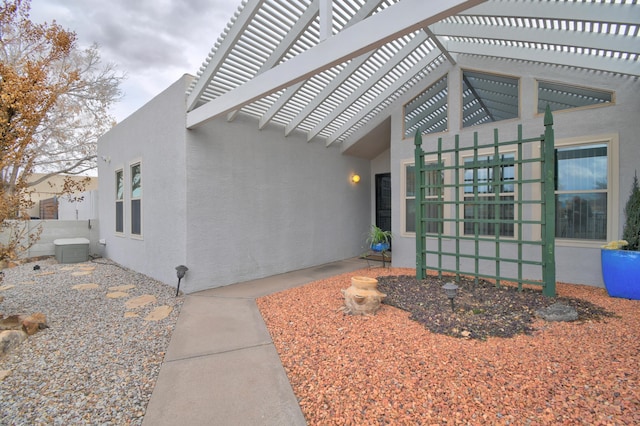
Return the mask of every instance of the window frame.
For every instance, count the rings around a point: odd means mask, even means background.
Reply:
[[[415,195],[411,196],[407,196],[407,166],[415,166],[415,160],[401,160],[401,197],[402,201],[400,206],[401,232],[401,236],[408,237],[416,237],[416,231],[407,231],[407,200],[415,200]],[[447,236],[450,232],[450,221],[443,220],[442,225],[442,235]],[[451,170],[444,170],[443,185],[451,181]],[[451,199],[450,188],[444,188],[442,196],[444,201]],[[437,156],[429,156],[425,158],[425,164],[435,164],[437,161]],[[445,166],[450,163],[450,154],[441,155],[441,160]],[[447,214],[447,204],[442,205],[442,219],[447,219],[449,217]],[[426,198],[435,198],[439,195],[426,196]]]
[[[125,233],[125,226],[126,222],[125,217],[125,205],[124,201],[125,195],[125,176],[123,167],[115,170],[115,197],[114,226],[114,231],[117,236],[123,236]],[[118,230],[118,209],[120,205],[121,213],[122,217],[121,230]],[[118,178],[120,175],[121,181],[121,187],[122,191],[120,195],[118,192],[119,186]]]
[[[465,180],[465,160],[474,158],[473,150],[460,151],[460,157],[459,182],[463,183],[459,187],[460,204],[458,206],[459,210],[459,216],[462,220],[458,225],[459,234],[462,236],[472,236],[476,234],[472,234],[465,233],[465,198],[470,195],[473,196],[473,192],[469,193],[465,192],[466,187]],[[518,198],[518,187],[516,183],[510,184],[504,183],[500,186],[512,185],[514,189],[510,192],[500,192],[499,197],[510,196],[514,199],[512,204],[514,221],[513,226],[513,235],[506,235],[499,233],[500,239],[510,240],[511,239],[516,240],[519,232],[517,221],[522,219],[518,217],[518,210],[515,202]],[[518,170],[521,166],[517,150],[508,148],[498,150],[498,155],[513,155],[514,161],[514,182],[521,171]],[[477,157],[492,157],[496,154],[494,149],[484,149],[478,150]],[[487,192],[485,193],[478,193],[479,197],[495,197],[495,192]],[[488,234],[479,233],[478,237],[493,237],[496,233],[486,233]],[[487,181],[487,186],[492,186],[491,181]]]
[[[580,89],[591,90],[595,92],[601,92],[611,94],[611,101],[607,102],[587,105],[568,108],[552,110],[553,114],[563,113],[567,112],[572,113],[577,111],[590,110],[588,109],[608,107],[616,105],[616,92],[612,90],[596,88],[590,86],[580,85],[554,80],[550,80],[539,78],[535,78],[535,116],[542,116],[546,113],[543,111],[539,111],[538,105],[540,101],[540,82],[544,83],[560,85]]]
[[[619,204],[619,154],[618,156],[619,143],[617,134],[605,134],[601,135],[569,138],[556,140],[555,149],[559,148],[603,144],[607,144],[607,176],[608,182],[606,194],[607,194],[607,209],[606,240],[600,240],[574,239],[556,237],[555,241],[557,246],[592,248],[599,248],[608,241],[617,240],[619,231],[618,231],[620,211],[621,207]],[[554,188],[554,194],[559,193]]]
[[[129,229],[130,237],[136,239],[142,239],[143,235],[143,213],[142,198],[143,194],[142,179],[142,161],[135,161],[129,164],[129,186],[130,184],[129,192],[130,200],[129,198],[130,208],[130,225]],[[134,196],[134,185],[133,181],[134,177],[134,166],[139,168],[140,181],[139,186],[140,192],[138,196]],[[136,210],[138,213],[139,233],[134,233],[134,219],[133,215]],[[134,202],[138,202],[138,208],[134,210]]]

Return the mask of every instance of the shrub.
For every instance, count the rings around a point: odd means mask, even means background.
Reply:
[[[633,180],[631,192],[628,200],[624,209],[626,220],[624,225],[622,237],[628,242],[626,249],[629,250],[640,251],[640,189],[636,172]]]

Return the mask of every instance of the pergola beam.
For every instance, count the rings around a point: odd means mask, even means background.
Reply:
[[[255,77],[241,86],[187,113],[187,128],[191,129],[228,112],[248,104],[267,95],[304,80],[316,74],[428,25],[482,3],[484,0],[441,0],[437,2],[424,2],[424,0],[403,0],[352,26],[295,57]],[[193,106],[205,88],[201,87],[190,94],[188,105]],[[213,73],[207,73],[209,78],[199,79],[204,81],[200,86],[206,86]]]
[[[231,27],[228,34],[223,39],[217,51],[208,64],[187,99],[187,111],[192,110],[197,104],[201,96],[207,89],[210,80],[217,72],[226,59],[238,40],[239,40],[252,19],[258,11],[265,0],[249,0],[240,13],[236,21]]]

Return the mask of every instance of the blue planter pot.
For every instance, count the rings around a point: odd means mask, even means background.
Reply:
[[[640,252],[635,251],[601,249],[601,261],[603,278],[605,286],[609,295],[615,297],[640,300]]]
[[[388,250],[390,246],[389,243],[378,243],[374,244],[371,244],[371,250],[375,252],[383,252]]]

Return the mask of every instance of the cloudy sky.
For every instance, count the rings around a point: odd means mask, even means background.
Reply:
[[[79,47],[86,47],[97,42],[102,61],[116,64],[119,71],[126,73],[127,79],[120,85],[125,97],[111,111],[120,122],[186,73],[195,75],[227,23],[240,5],[241,0],[31,0],[31,21],[38,23],[55,21],[65,28],[77,33]]]

